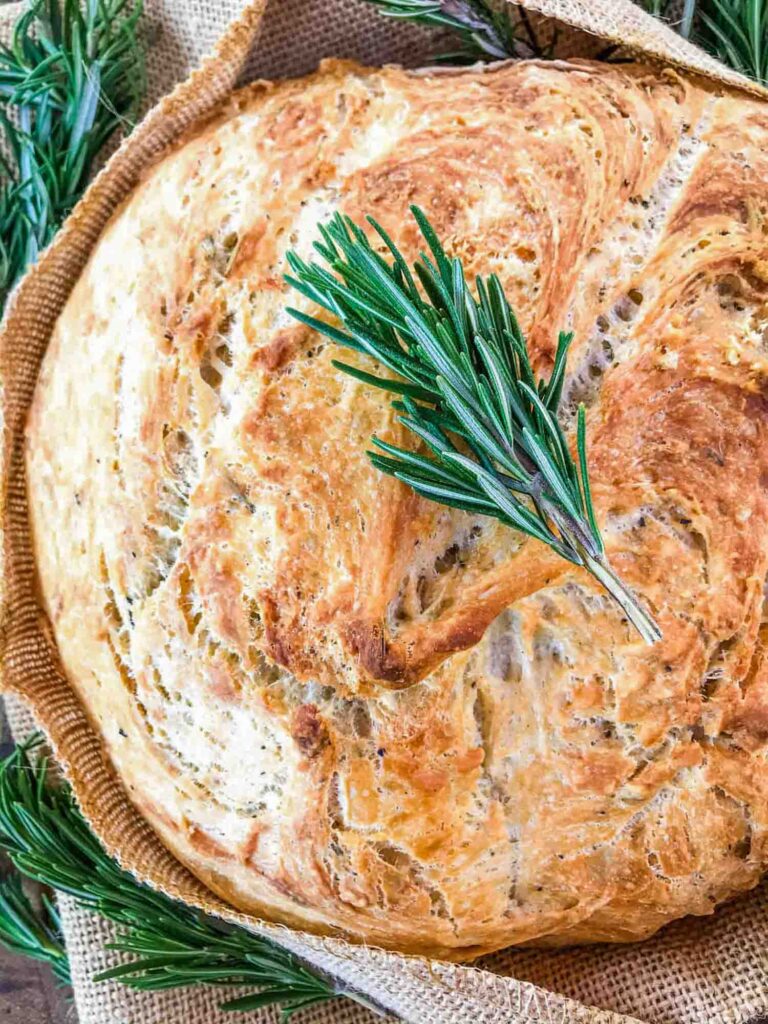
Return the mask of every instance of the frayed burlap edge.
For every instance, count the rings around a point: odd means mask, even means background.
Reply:
[[[525,8],[620,47],[622,51],[648,60],[653,59],[693,72],[764,98],[768,95],[766,88],[724,65],[700,48],[676,33],[668,24],[659,20],[630,0],[535,0],[507,0]]]

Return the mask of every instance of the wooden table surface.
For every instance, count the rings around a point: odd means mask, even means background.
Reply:
[[[0,949],[0,1024],[70,1024],[76,1024],[76,1015],[67,990],[59,989],[56,985],[50,970],[44,965],[22,957],[14,956]]]

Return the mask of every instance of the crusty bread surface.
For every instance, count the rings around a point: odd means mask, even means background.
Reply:
[[[26,437],[29,491],[42,598],[65,668],[134,804],[183,863],[236,906],[293,925],[411,952],[465,959],[510,944],[635,940],[684,914],[702,914],[758,881],[768,855],[768,669],[762,595],[768,567],[768,305],[768,107],[662,70],[630,65],[528,62],[456,73],[373,70],[334,60],[306,79],[245,89],[155,165],[110,222],[57,324],[39,381]],[[575,332],[563,410],[569,432],[577,402],[585,401],[594,502],[612,565],[657,616],[664,640],[646,647],[592,579],[539,543],[489,520],[430,503],[372,468],[365,453],[372,434],[409,445],[384,395],[332,367],[341,351],[285,314],[287,304],[308,306],[282,282],[288,248],[308,257],[319,224],[335,211],[375,216],[413,259],[420,240],[406,209],[418,202],[469,275],[498,273],[526,331],[537,372],[548,374],[559,329]]]

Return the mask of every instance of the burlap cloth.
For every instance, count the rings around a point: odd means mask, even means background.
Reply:
[[[22,460],[22,431],[27,408],[52,325],[105,222],[148,161],[194,119],[213,106],[238,81],[258,76],[275,77],[308,71],[325,55],[351,56],[374,64],[392,60],[416,66],[427,58],[435,41],[428,31],[383,19],[361,0],[270,0],[197,0],[146,0],[151,102],[172,91],[154,107],[102,171],[53,244],[14,295],[0,338],[0,382],[3,388],[2,505],[4,596],[0,633],[4,689],[23,696],[48,735],[95,831],[125,866],[168,893],[252,927],[359,990],[410,1024],[628,1024],[635,1019],[657,1024],[737,1024],[768,1010],[768,917],[765,886],[707,919],[680,921],[649,942],[631,947],[600,947],[554,952],[522,951],[499,953],[472,967],[449,965],[310,936],[233,913],[174,860],[128,803],[58,665],[55,649],[44,631],[36,604]],[[220,993],[202,988],[156,995],[136,994],[115,984],[93,985],[90,975],[115,961],[105,947],[111,928],[62,899],[63,924],[71,956],[76,1005],[81,1024],[218,1024],[235,1019],[216,1010]],[[570,26],[560,37],[567,51],[589,53],[611,41],[736,85],[743,81],[626,0],[525,0],[530,10]],[[333,1002],[298,1015],[303,1024],[370,1024],[377,1018],[352,1002]],[[21,5],[12,4],[0,10],[0,38],[7,39]],[[9,712],[17,732],[30,728],[15,700]],[[277,1011],[266,1010],[248,1019],[277,1022]]]

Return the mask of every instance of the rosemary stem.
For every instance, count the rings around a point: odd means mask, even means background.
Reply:
[[[423,211],[413,205],[411,212],[432,255],[416,261],[412,275],[390,236],[370,216],[366,221],[394,258],[391,264],[381,258],[360,226],[339,214],[321,228],[322,242],[314,246],[331,271],[289,252],[287,282],[306,298],[336,315],[341,328],[291,308],[289,314],[339,344],[365,354],[406,379],[403,384],[335,362],[334,366],[369,384],[404,396],[393,404],[401,423],[421,441],[421,450],[402,448],[374,437],[373,466],[405,483],[426,498],[470,512],[494,517],[543,543],[568,562],[591,569],[649,644],[661,636],[654,622],[608,566],[592,502],[586,451],[586,423],[583,405],[578,408],[574,455],[557,418],[571,333],[560,332],[550,380],[536,380],[526,342],[497,275],[476,278],[474,295],[459,258],[450,259]],[[462,452],[451,435],[465,443]]]
[[[582,551],[585,567],[598,579],[605,589],[621,608],[647,644],[652,644],[661,639],[662,634],[660,628],[629,587],[624,584],[611,568],[605,557],[595,557]]]
[[[390,1016],[390,1012],[384,1007],[363,994],[357,989],[348,987],[342,984],[337,983],[333,985],[333,994],[336,996],[346,998],[355,1002],[359,1005],[367,1009],[376,1016],[382,1018],[386,1018]]]

